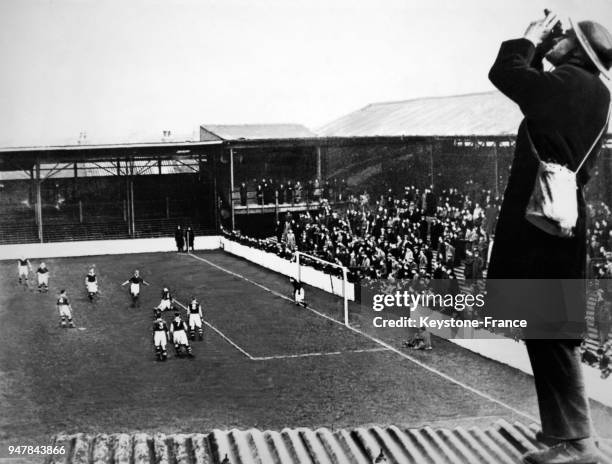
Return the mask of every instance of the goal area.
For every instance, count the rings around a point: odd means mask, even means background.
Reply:
[[[295,251],[295,258],[296,268],[294,277],[300,282],[316,287],[341,298],[343,302],[344,325],[349,326],[349,313],[348,300],[355,301],[355,292],[354,285],[348,282],[348,270],[345,266],[327,261],[317,257],[300,251]]]

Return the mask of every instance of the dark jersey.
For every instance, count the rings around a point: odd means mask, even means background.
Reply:
[[[25,260],[19,259],[18,262],[19,260],[19,265],[22,266],[26,266],[28,265],[28,261],[26,258]]]
[[[60,296],[57,301],[57,305],[69,305],[69,302],[67,297],[65,296]]]
[[[201,305],[197,302],[191,302],[189,305],[189,313],[194,314],[199,314],[201,307]]]
[[[166,332],[169,330],[165,321],[161,319],[157,319],[153,324],[153,331],[156,332]]]
[[[42,274],[48,273],[48,269],[46,267],[44,268],[40,267],[37,269],[37,273]]]
[[[181,320],[174,320],[171,322],[172,328],[174,332],[183,330],[186,331],[186,329],[185,322]]]
[[[94,274],[88,274],[86,278],[87,278],[87,282],[96,282],[96,275]]]
[[[129,280],[130,283],[135,284],[139,284],[143,283],[143,279],[140,277],[132,276]]]
[[[172,298],[170,292],[168,291],[162,291],[161,298],[163,300],[170,300]]]

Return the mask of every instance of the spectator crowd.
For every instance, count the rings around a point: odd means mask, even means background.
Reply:
[[[349,268],[356,279],[377,280],[385,279],[391,281],[413,279],[423,276],[429,278],[451,277],[456,266],[463,261],[467,262],[465,274],[468,279],[481,279],[486,265],[489,241],[497,211],[497,202],[488,191],[483,191],[477,199],[460,193],[455,189],[442,191],[440,195],[435,195],[432,189],[421,190],[411,185],[400,195],[396,195],[390,190],[371,204],[368,193],[349,196],[347,208],[342,215],[324,201],[318,211],[303,212],[295,215],[290,213],[276,223],[276,243],[290,252],[299,250]]]
[[[240,206],[246,206],[249,202],[250,197],[249,193],[253,191],[254,195],[253,199],[258,205],[275,204],[278,200],[278,204],[290,204],[306,202],[318,202],[324,198],[333,201],[343,201],[347,190],[346,184],[346,180],[335,178],[321,181],[317,178],[306,181],[294,180],[279,180],[271,178],[264,178],[260,180],[255,179],[251,182],[242,181],[239,186]]]

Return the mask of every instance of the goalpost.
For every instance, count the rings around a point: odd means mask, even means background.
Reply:
[[[326,289],[328,283],[319,278],[320,282],[312,282],[311,279],[302,272],[302,257],[324,264],[326,266],[330,266],[341,270],[342,274],[342,277],[336,277],[330,274],[326,274],[329,279],[329,286],[331,290],[331,293],[342,297],[343,301],[344,317],[344,323],[348,328],[349,324],[349,320],[348,297],[347,292],[348,282],[347,278],[348,274],[348,269],[344,266],[334,263],[329,262],[309,254],[298,251],[295,252],[297,267],[296,277],[299,282],[303,282],[316,287]],[[334,286],[334,278],[341,280],[340,289],[340,293],[337,293],[337,290]]]

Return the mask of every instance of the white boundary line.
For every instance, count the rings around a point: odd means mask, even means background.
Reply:
[[[283,355],[260,357],[256,357],[252,360],[260,361],[282,359],[287,359],[309,357],[324,356],[341,355],[351,353],[360,353],[375,352],[388,351],[388,349],[383,347],[378,348],[362,349],[344,351],[326,352],[317,352],[300,354],[288,355]]]
[[[228,337],[210,323],[203,319],[202,318],[202,322],[209,327],[219,335],[226,341],[244,355],[248,358],[252,360],[256,359],[245,350],[235,343]],[[186,306],[178,300],[174,299],[175,302],[184,309],[187,310],[187,306]]]
[[[306,309],[347,329],[353,331],[408,360],[419,366],[493,403],[497,404],[535,423],[539,423],[538,419],[524,412],[517,409],[512,406],[458,380],[432,367],[425,364],[417,359],[410,356],[387,343],[360,330],[353,327],[344,325],[343,323],[332,318],[316,310],[308,305]],[[190,253],[186,255],[203,262],[211,266],[229,274],[242,279],[275,295],[286,300],[293,302],[292,299],[244,276],[224,268],[210,261]]]
[[[253,356],[246,351],[210,323],[203,319],[203,323],[209,327],[231,345],[248,358],[253,361],[264,361],[282,359],[288,359],[308,357],[322,356],[339,355],[347,353],[357,353],[374,352],[387,351],[387,348],[380,348],[362,349],[345,351],[325,352],[318,352],[297,354],[264,356],[259,357]],[[187,306],[175,298],[174,302],[187,311]]]

